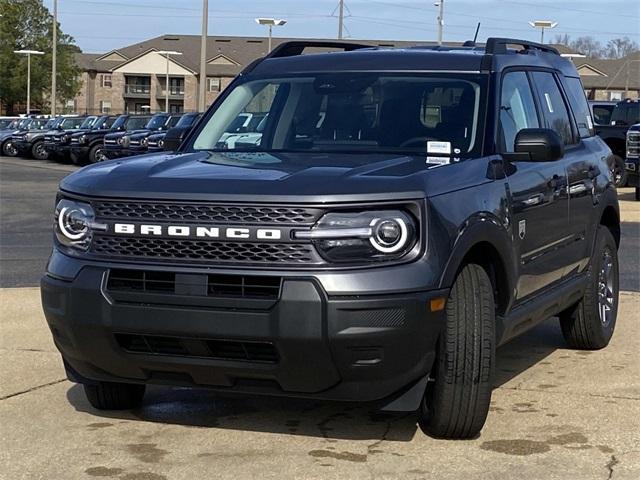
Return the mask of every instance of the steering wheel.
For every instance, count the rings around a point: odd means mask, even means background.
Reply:
[[[436,139],[432,137],[421,136],[419,137],[414,137],[407,140],[403,142],[400,146],[400,148],[407,147],[408,147],[414,144],[419,144],[423,145],[428,141],[432,141],[436,140]]]

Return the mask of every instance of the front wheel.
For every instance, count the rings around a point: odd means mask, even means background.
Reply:
[[[98,382],[95,384],[85,384],[83,385],[86,396],[90,404],[95,408],[99,410],[121,410],[135,408],[141,404],[145,391],[145,385],[108,382]]]
[[[104,152],[103,146],[98,144],[93,146],[90,150],[89,155],[89,162],[93,164],[107,160],[108,160]]]
[[[7,140],[2,146],[2,154],[6,156],[13,157],[14,157],[18,155],[18,151],[16,147],[14,145],[11,140]]]
[[[490,404],[495,356],[495,309],[492,285],[488,276],[483,268],[473,263],[464,267],[459,274],[452,288],[446,307],[446,328],[439,340],[437,356],[432,375],[433,379],[428,384],[419,413],[419,425],[425,433],[439,438],[460,439],[472,438],[478,434],[484,425]]]
[[[34,144],[31,149],[31,153],[33,158],[39,160],[44,160],[48,159],[49,155],[49,152],[45,149],[44,142],[40,141],[35,143]]]
[[[607,346],[613,334],[617,317],[619,286],[619,270],[617,248],[614,238],[609,229],[603,226],[598,226],[595,248],[588,271],[588,282],[583,297],[577,305],[563,312],[559,316],[563,335],[568,344],[574,348],[588,350],[597,350]]]
[[[614,155],[610,166],[611,173],[614,184],[616,188],[622,188],[626,185],[627,181],[627,174],[624,160],[620,156]]]

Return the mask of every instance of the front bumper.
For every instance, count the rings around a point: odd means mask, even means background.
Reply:
[[[276,395],[334,400],[373,401],[391,398],[425,378],[433,364],[437,339],[444,325],[444,312],[430,312],[430,299],[448,296],[446,290],[362,295],[328,295],[321,281],[312,274],[283,275],[279,296],[267,305],[246,299],[212,298],[199,294],[147,296],[144,292],[124,297],[111,290],[107,281],[111,266],[86,264],[71,281],[46,274],[41,283],[43,309],[56,345],[62,354],[69,378],[80,382],[105,381],[203,386],[231,393]],[[268,361],[257,360],[249,351],[258,344],[269,350]],[[238,352],[249,352],[247,358],[225,357],[219,353],[219,346]],[[131,341],[158,343],[166,346],[131,350]],[[61,263],[77,261],[55,252],[58,270]],[[388,286],[390,293],[394,287],[392,280]]]
[[[44,146],[47,151],[52,155],[60,157],[64,157],[67,158],[70,154],[71,150],[71,146],[68,144],[64,144],[49,142],[45,142]]]

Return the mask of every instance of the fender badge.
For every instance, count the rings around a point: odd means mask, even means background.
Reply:
[[[522,241],[526,235],[526,220],[520,220],[519,223],[519,229],[518,227],[519,233],[519,237]]]

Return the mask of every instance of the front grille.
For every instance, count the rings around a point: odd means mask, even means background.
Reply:
[[[230,206],[206,204],[157,203],[145,202],[117,202],[95,201],[93,207],[98,218],[123,220],[130,219],[208,223],[241,224],[272,224],[285,225],[314,224],[324,212],[320,209],[297,207],[247,206]]]
[[[107,284],[107,290],[111,292],[129,292],[167,294],[180,294],[189,286],[201,286],[202,293],[209,297],[233,297],[271,299],[275,299],[279,297],[282,280],[279,276],[249,276],[245,275],[203,274],[191,275],[189,280],[182,279],[173,272],[162,272],[138,270],[114,269],[109,272]]]
[[[79,139],[77,138],[73,138],[69,141],[73,144],[79,144]]]
[[[105,145],[115,145],[117,143],[116,140],[105,139],[104,142]]]
[[[119,237],[103,235],[95,235],[91,248],[92,253],[100,256],[119,257],[135,259],[154,259],[166,261],[193,261],[198,262],[272,264],[279,262],[289,264],[307,264],[320,263],[313,246],[306,244],[250,243],[221,242],[193,240],[172,239]]]
[[[239,341],[212,339],[200,339],[196,338],[161,336],[119,333],[114,335],[118,344],[123,350],[132,353],[175,356],[198,357],[238,361],[246,361],[258,363],[277,363],[279,359],[278,351],[273,344],[266,342]]]

